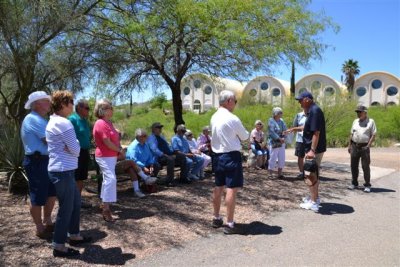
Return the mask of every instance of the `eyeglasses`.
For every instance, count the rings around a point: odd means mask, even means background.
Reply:
[[[91,109],[87,106],[85,107],[82,108],[89,111]]]
[[[237,100],[235,98],[234,103],[237,104]],[[232,101],[234,99],[229,99]]]
[[[362,113],[362,111],[356,111],[357,114]]]
[[[111,106],[109,106],[103,109],[107,110],[113,110],[113,107]]]
[[[73,105],[74,103],[73,99],[71,99],[67,102]]]
[[[262,126],[264,124],[258,123],[255,125]]]

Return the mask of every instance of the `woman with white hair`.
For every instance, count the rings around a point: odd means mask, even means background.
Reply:
[[[269,178],[273,178],[273,173],[276,166],[276,162],[278,161],[278,165],[277,178],[284,178],[282,171],[284,167],[285,163],[285,135],[287,128],[286,124],[282,118],[283,112],[280,107],[275,107],[272,111],[272,117],[268,121],[268,137],[270,149],[270,156],[268,169],[269,171]]]
[[[263,127],[264,125],[261,120],[256,120],[255,124],[255,128],[251,131],[249,141],[251,150],[256,157],[256,169],[262,169],[266,168],[265,164],[267,159],[268,159],[268,150],[264,141],[264,136]]]
[[[111,102],[105,98],[96,103],[94,110],[94,114],[98,119],[95,123],[93,129],[93,136],[96,144],[95,157],[98,164],[103,175],[103,180],[101,189],[102,211],[103,219],[108,222],[115,222],[110,209],[110,203],[113,203],[117,201],[117,180],[115,171],[115,167],[117,162],[117,156],[122,153],[124,153],[120,143],[120,139],[119,132],[114,127],[111,121],[113,114],[113,107]]]

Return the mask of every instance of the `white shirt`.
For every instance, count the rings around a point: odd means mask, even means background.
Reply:
[[[220,107],[213,115],[210,123],[212,132],[212,136],[211,143],[212,151],[216,153],[225,153],[233,151],[240,151],[242,147],[241,146],[241,140],[245,140],[249,138],[249,133],[244,127],[242,123],[239,118],[224,107]]]
[[[351,130],[352,137],[352,141],[356,143],[368,143],[371,137],[376,134],[377,131],[375,123],[373,119],[367,117],[364,121],[360,121],[360,119],[355,119],[353,122]]]
[[[79,142],[76,137],[75,131],[72,123],[66,118],[53,114],[51,116],[46,128],[46,140],[48,145],[49,159],[48,171],[58,172],[62,172],[77,169],[78,165],[78,159],[80,151],[80,147]]]
[[[307,118],[303,110],[302,112],[298,113],[295,118],[293,123],[293,127],[304,126],[305,123]],[[296,134],[296,142],[298,142],[302,143],[303,141],[303,131],[297,131]]]

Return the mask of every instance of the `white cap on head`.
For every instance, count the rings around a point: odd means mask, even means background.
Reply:
[[[51,101],[51,96],[47,95],[46,92],[42,91],[37,91],[32,93],[28,96],[28,100],[25,104],[24,108],[27,109],[31,109],[31,107],[32,103],[38,100],[45,99],[49,99],[47,100]]]

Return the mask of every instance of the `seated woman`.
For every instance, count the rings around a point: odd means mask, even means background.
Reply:
[[[70,245],[74,246],[91,241],[90,237],[84,237],[80,235],[80,219],[81,197],[75,182],[75,171],[78,166],[78,159],[80,151],[80,147],[72,123],[66,118],[73,112],[73,97],[71,92],[64,90],[60,91],[55,91],[52,95],[52,107],[54,114],[50,116],[49,122],[46,128],[46,140],[48,145],[49,157],[48,173],[50,180],[55,186],[57,198],[59,203],[59,208],[55,225],[53,241],[53,257],[66,257],[80,255],[79,251],[65,246],[68,235]]]
[[[202,166],[198,175],[200,180],[203,180],[204,178],[204,168],[208,166],[208,165],[211,161],[211,157],[200,151],[197,143],[195,137],[194,139],[193,133],[189,130],[188,129],[185,133],[185,136],[189,144],[190,151],[194,154],[198,155],[204,159],[204,162]]]
[[[266,162],[269,158],[269,152],[264,141],[264,135],[263,128],[264,124],[260,120],[256,120],[255,124],[255,128],[251,131],[250,138],[249,143],[250,141],[250,146],[252,151],[256,157],[256,169],[262,169],[266,168]]]

